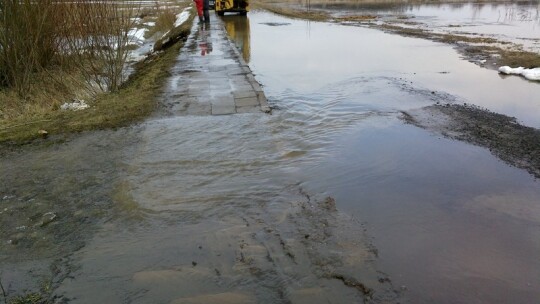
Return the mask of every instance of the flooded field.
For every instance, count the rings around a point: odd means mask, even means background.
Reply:
[[[4,232],[0,248],[0,278],[8,294],[46,288],[53,289],[51,297],[75,303],[404,303],[532,303],[540,297],[540,184],[532,176],[497,159],[486,149],[450,139],[404,123],[401,112],[438,103],[471,103],[518,118],[520,122],[533,127],[540,127],[539,85],[517,77],[502,78],[495,72],[464,60],[449,45],[389,34],[369,28],[293,20],[262,11],[251,11],[248,17],[226,16],[221,21],[263,88],[274,113],[255,113],[224,116],[156,116],[135,127],[113,131],[85,133],[62,144],[28,148],[24,151],[6,152],[0,160],[0,224]],[[183,50],[199,57],[202,39],[214,49],[204,56],[223,56],[223,64],[231,60],[212,36],[199,37],[194,33]],[[171,80],[177,76],[173,67]]]
[[[488,36],[503,41],[517,43],[536,51],[540,48],[539,34],[540,28],[540,4],[536,1],[481,3],[462,2],[452,3],[433,3],[429,4],[417,3],[409,3],[405,4],[379,1],[369,3],[346,1],[305,1],[301,5],[293,4],[297,7],[305,9],[317,9],[327,11],[337,15],[370,14],[376,16],[381,16],[383,21],[391,20],[410,27],[428,28],[437,32]]]

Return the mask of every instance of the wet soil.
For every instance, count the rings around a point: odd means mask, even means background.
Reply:
[[[516,167],[525,169],[535,177],[540,178],[540,129],[520,125],[515,118],[489,111],[475,106],[454,104],[437,104],[420,109],[403,112],[403,119],[407,122],[422,128],[442,134],[450,138],[472,143],[487,148],[496,156]]]
[[[85,134],[62,139],[63,142],[55,141],[50,145],[36,143],[22,147],[13,147],[3,150],[0,168],[0,224],[2,231],[0,246],[0,277],[9,300],[23,294],[38,295],[43,302],[51,301],[56,297],[53,293],[63,280],[70,276],[74,266],[71,257],[72,253],[83,247],[100,225],[110,220],[118,210],[111,192],[114,188],[117,177],[122,174],[122,160],[129,148],[134,142],[135,128],[128,132],[127,129],[94,132],[92,138]],[[102,151],[107,151],[107,157],[103,156]],[[96,135],[100,140],[93,140]]]

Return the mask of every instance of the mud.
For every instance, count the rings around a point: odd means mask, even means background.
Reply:
[[[99,226],[112,218],[117,209],[110,194],[115,184],[115,180],[122,171],[121,160],[133,142],[133,133],[124,129],[117,131],[103,131],[94,133],[103,141],[95,141],[85,135],[70,137],[68,141],[62,143],[59,138],[52,139],[53,146],[35,142],[31,145],[5,148],[2,153],[0,174],[2,182],[0,186],[0,225],[2,232],[0,247],[0,278],[10,299],[25,293],[39,294],[42,300],[52,301],[56,296],[52,293],[71,272],[73,267],[71,254],[84,246]],[[108,157],[103,157],[102,150],[108,150]]]
[[[493,154],[512,165],[526,170],[537,178],[540,178],[540,130],[519,124],[515,118],[485,110],[475,106],[452,104],[437,104],[420,109],[403,112],[403,119],[407,122],[422,128],[439,133],[447,137],[475,144],[489,149]]]

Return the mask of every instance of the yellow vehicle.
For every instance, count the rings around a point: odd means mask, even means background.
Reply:
[[[216,13],[220,16],[222,16],[227,12],[237,12],[241,15],[246,15],[249,10],[249,0],[215,0],[215,9]]]

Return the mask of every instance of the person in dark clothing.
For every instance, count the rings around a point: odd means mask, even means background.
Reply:
[[[209,6],[209,0],[203,0],[203,7],[204,21],[208,23],[209,21],[210,23]]]

